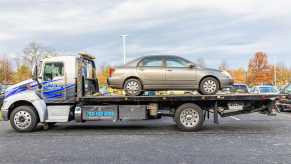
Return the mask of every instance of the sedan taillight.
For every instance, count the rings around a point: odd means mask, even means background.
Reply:
[[[111,77],[115,70],[115,69],[110,67],[109,70],[109,77]]]

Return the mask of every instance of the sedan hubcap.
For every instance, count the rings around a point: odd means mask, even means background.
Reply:
[[[19,111],[15,114],[14,119],[14,121],[16,126],[21,129],[25,129],[29,127],[30,126],[32,121],[31,116],[28,112],[24,111]]]
[[[183,126],[191,128],[191,127],[195,127],[198,124],[199,118],[198,112],[194,110],[191,108],[187,109],[186,109],[181,112],[180,117],[181,122],[183,125]]]
[[[217,86],[215,82],[216,81],[210,80],[208,80],[204,82],[203,87],[204,91],[208,92],[206,93],[211,93],[215,92],[216,88],[217,90]]]
[[[129,81],[126,86],[126,90],[130,93],[132,94],[137,93],[140,88],[139,84],[137,83],[139,82],[133,81]]]

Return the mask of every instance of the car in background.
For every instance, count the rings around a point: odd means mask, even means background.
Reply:
[[[278,94],[280,93],[279,89],[275,86],[269,85],[257,85],[259,86],[254,86],[252,89],[252,93],[257,94]]]
[[[156,90],[198,90],[200,94],[209,95],[216,94],[218,90],[229,87],[233,84],[233,80],[230,74],[225,71],[207,68],[202,68],[192,62],[178,56],[164,55],[158,55],[154,56],[146,56],[138,58],[128,63],[123,66],[115,68],[111,73],[108,79],[108,85],[113,88],[125,89],[126,95],[133,96],[141,95],[143,91]]]
[[[286,96],[281,96],[281,97],[277,103],[276,104],[276,105],[279,109],[281,112],[290,111],[291,111],[291,83],[288,84],[284,87],[282,88],[281,93],[282,94],[288,95]]]
[[[284,88],[283,86],[281,93],[284,94],[291,94],[291,83],[287,84]]]
[[[247,84],[239,83],[235,83],[235,85],[234,83],[230,89],[230,93],[249,93],[249,91],[250,93],[249,88]]]
[[[6,89],[11,86],[13,85],[11,84],[1,84],[0,87],[0,93],[1,95],[5,93]]]

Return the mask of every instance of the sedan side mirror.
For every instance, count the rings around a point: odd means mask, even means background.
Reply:
[[[196,66],[192,63],[190,63],[186,66],[188,66],[188,68],[194,68]]]

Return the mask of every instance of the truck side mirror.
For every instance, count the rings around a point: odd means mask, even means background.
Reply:
[[[32,70],[32,79],[35,81],[39,80],[38,79],[38,70],[37,65],[34,65],[33,69]]]
[[[36,81],[38,85],[38,88],[41,89],[42,87],[42,86],[38,80],[38,67],[39,66],[35,65],[32,70],[32,80]]]

